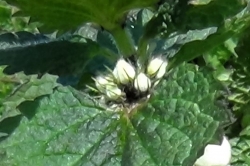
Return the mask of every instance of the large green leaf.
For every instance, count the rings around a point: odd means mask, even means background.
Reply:
[[[210,71],[204,70],[203,72],[197,71],[194,65],[181,65],[179,68],[174,70],[162,84],[147,106],[141,110],[141,114],[136,115],[132,122],[136,128],[142,142],[143,146],[149,149],[149,153],[156,163],[155,165],[175,165],[191,165],[197,158],[200,154],[201,150],[207,142],[213,140],[216,132],[221,124],[229,122],[229,114],[224,110],[218,107],[214,102],[220,88],[216,82],[208,72]]]
[[[5,0],[9,3],[15,5],[21,9],[22,14],[30,16],[35,20],[39,21],[44,23],[44,28],[48,29],[53,31],[57,29],[60,30],[69,30],[77,27],[86,22],[93,22],[98,24],[102,26],[106,29],[111,30],[122,24],[124,17],[129,10],[137,8],[141,8],[154,6],[159,0],[143,0],[145,1],[137,0],[130,0],[126,1],[114,0],[97,0],[93,1],[85,0],[64,0],[66,1],[55,0],[52,2],[49,0],[35,0],[31,1],[27,0]]]
[[[75,39],[71,39],[67,40],[62,38],[56,39],[51,39],[43,35],[39,34],[33,34],[26,32],[18,32],[13,34],[11,33],[0,35],[0,65],[8,65],[3,71],[8,74],[13,74],[20,71],[23,71],[27,74],[41,74],[48,73],[55,74],[60,76],[71,75],[80,76],[84,73],[85,66],[97,56],[100,55],[105,57],[109,54],[96,43],[90,40]]]
[[[199,70],[193,65],[182,65],[172,73],[163,81],[152,95],[151,99],[136,111],[132,111],[129,115],[125,112],[114,111],[106,108],[83,93],[67,87],[60,87],[55,90],[53,94],[37,99],[33,102],[26,102],[21,104],[19,108],[23,115],[21,118],[13,119],[19,123],[18,127],[10,125],[8,131],[12,131],[11,135],[0,142],[0,149],[1,166],[17,165],[22,166],[31,166],[35,165],[40,166],[46,165],[55,166],[60,165],[64,166],[79,165],[134,166],[140,166],[144,165],[151,166],[167,165],[176,166],[188,166],[192,165],[206,144],[212,141],[216,141],[221,134],[216,133],[220,127],[221,123],[227,120],[227,115],[224,109],[216,106],[214,102],[218,88],[215,83],[205,70]],[[1,122],[0,124],[0,133],[3,130]]]

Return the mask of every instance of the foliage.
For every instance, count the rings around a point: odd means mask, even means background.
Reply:
[[[18,165],[22,166],[37,165],[138,165],[154,166],[162,165],[177,166],[189,166],[194,164],[196,159],[201,156],[205,146],[209,143],[218,144],[225,133],[232,138],[233,150],[232,164],[249,164],[248,146],[249,136],[249,58],[248,54],[250,19],[249,4],[248,0],[175,0],[147,0],[141,1],[137,0],[121,1],[99,0],[95,1],[79,0],[52,1],[46,0],[6,0],[0,3],[0,21],[4,28],[0,30],[0,63],[2,67],[0,73],[0,156],[1,166]],[[123,57],[139,68],[138,70],[144,70],[149,61],[157,54],[168,60],[167,72],[159,84],[149,91],[147,95],[128,103],[110,102],[103,102],[102,95],[94,90],[94,83],[92,78],[110,72],[119,58]]]
[[[14,13],[17,9],[8,5],[7,4],[5,1],[0,1],[0,34],[8,32],[14,32],[24,30],[26,31],[37,32],[37,29],[38,23],[34,23],[30,24],[27,22],[29,22],[29,18],[25,17],[12,17],[13,11]]]
[[[207,141],[212,139],[218,128],[220,123],[227,119],[223,111],[219,107],[206,105],[203,103],[208,101],[212,102],[216,96],[217,86],[213,81],[212,77],[203,76],[208,74],[204,71],[196,71],[195,65],[182,65],[173,72],[166,80],[162,82],[162,86],[165,90],[158,89],[148,104],[131,117],[126,117],[125,112],[114,112],[96,103],[89,97],[71,88],[58,87],[52,95],[36,99],[34,102],[24,102],[19,108],[23,115],[19,120],[20,124],[14,131],[11,136],[2,141],[1,150],[4,153],[2,161],[3,165],[8,165],[12,163],[19,165],[44,165],[45,163],[49,165],[61,165],[65,163],[76,163],[80,165],[87,165],[91,164],[98,165],[118,165],[122,164],[137,165],[158,165],[162,164],[167,165],[187,165],[195,161],[198,154],[193,154],[194,151],[198,152]],[[197,95],[190,98],[190,92],[197,90]],[[14,159],[9,155],[14,153],[20,157]],[[170,143],[178,139],[178,143],[172,144]],[[215,86],[208,86],[213,83]],[[180,152],[179,148],[184,149]],[[29,146],[30,150],[26,151]]]

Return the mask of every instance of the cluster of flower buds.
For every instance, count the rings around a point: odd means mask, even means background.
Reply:
[[[123,58],[118,60],[114,69],[109,75],[105,76],[99,76],[94,79],[96,87],[100,93],[101,92],[109,100],[116,100],[123,99],[126,95],[126,91],[123,90],[127,87],[136,91],[139,93],[147,93],[154,86],[155,86],[164,75],[166,71],[167,63],[167,61],[160,57],[156,57],[152,59],[151,59],[145,69],[147,71],[140,71],[143,69],[137,69],[137,67],[128,62],[124,59]]]

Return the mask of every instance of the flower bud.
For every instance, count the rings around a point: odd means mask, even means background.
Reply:
[[[151,76],[155,76],[158,79],[162,78],[164,75],[166,71],[166,68],[168,64],[166,60],[165,62],[162,58],[158,57],[155,57],[157,58],[152,59],[149,63],[147,67],[147,74]]]
[[[119,59],[113,71],[113,74],[116,79],[119,82],[117,83],[127,84],[129,81],[134,79],[135,77],[135,71],[134,67],[123,59]]]
[[[107,77],[101,76],[99,76],[94,79],[95,80],[95,84],[97,89],[102,92],[105,92],[106,86],[112,84],[113,84],[112,79],[111,78],[106,76]]]
[[[204,152],[203,156],[202,156],[198,159],[196,161],[194,165],[195,166],[225,166],[229,165],[231,157],[231,147],[229,142],[225,136],[224,135],[223,140],[221,145],[216,145],[210,144],[206,146]]]
[[[151,82],[149,78],[143,73],[141,73],[135,78],[134,83],[134,88],[139,91],[142,92],[146,92],[151,86]]]
[[[120,98],[121,96],[122,98],[122,91],[116,86],[107,86],[106,89],[106,95],[109,99],[114,100],[116,100]]]

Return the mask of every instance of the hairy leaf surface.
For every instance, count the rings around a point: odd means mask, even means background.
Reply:
[[[23,166],[63,165],[106,165],[141,166],[145,165],[150,166],[168,165],[175,166],[188,166],[192,165],[203,149],[206,143],[219,141],[222,133],[217,133],[221,123],[228,120],[227,114],[224,109],[215,105],[218,87],[205,70],[198,70],[194,65],[183,65],[171,73],[161,84],[162,86],[156,89],[148,103],[128,116],[125,112],[115,112],[101,105],[82,92],[66,87],[59,87],[54,93],[49,96],[39,98],[32,102],[26,102],[21,104],[19,108],[23,115],[19,120],[20,125],[15,129],[11,135],[0,142],[1,160],[2,166],[15,164]]]

